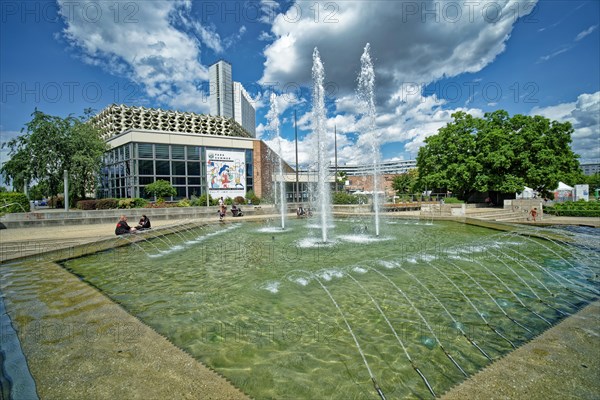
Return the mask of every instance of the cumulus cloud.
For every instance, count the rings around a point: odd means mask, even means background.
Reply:
[[[63,32],[65,37],[72,45],[81,50],[83,60],[94,65],[100,65],[112,73],[126,76],[136,83],[142,86],[148,95],[172,107],[184,107],[188,110],[203,112],[208,111],[208,104],[205,100],[205,96],[199,88],[201,82],[208,79],[208,69],[200,63],[200,49],[202,44],[218,52],[223,48],[219,36],[212,28],[202,26],[186,17],[191,9],[191,2],[179,0],[173,1],[154,1],[150,6],[129,2],[101,2],[91,1],[71,2],[59,0],[60,13],[64,20],[66,27]],[[192,29],[196,37],[191,36],[176,28],[177,23]],[[123,12],[115,14],[116,8]],[[92,15],[90,10],[97,12]]]
[[[309,83],[313,48],[317,45],[325,66],[326,80],[336,82],[343,96],[354,90],[356,77],[360,67],[359,60],[365,43],[371,43],[377,78],[376,87],[385,100],[402,82],[417,82],[426,84],[441,78],[455,76],[465,72],[477,72],[494,60],[504,49],[515,22],[521,17],[530,13],[535,4],[504,0],[475,2],[466,4],[457,2],[447,3],[439,1],[408,2],[398,1],[361,1],[329,2],[297,1],[283,14],[278,14],[273,22],[271,33],[277,39],[265,48],[265,67],[261,82],[290,82]]]
[[[573,125],[574,131],[572,137],[573,141],[572,145],[573,151],[581,156],[580,161],[597,162],[600,160],[600,91],[592,94],[583,94],[579,95],[576,101],[545,107],[536,107],[531,110],[531,115],[541,115],[553,120],[557,120],[563,122],[569,122]]]

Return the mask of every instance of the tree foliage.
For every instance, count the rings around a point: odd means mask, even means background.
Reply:
[[[418,169],[410,169],[408,172],[394,176],[392,183],[392,187],[398,195],[402,194],[413,193],[415,192],[418,180]]]
[[[76,197],[85,197],[86,193],[94,190],[103,155],[107,148],[106,144],[101,138],[98,130],[86,122],[92,111],[86,109],[86,115],[81,117],[70,116],[63,118],[46,114],[36,109],[32,114],[32,120],[26,124],[21,135],[5,144],[9,149],[10,160],[1,167],[7,183],[12,182],[14,187],[23,187],[26,183],[36,181],[47,189],[49,195],[53,196],[59,193],[63,180],[63,171],[67,170],[69,175],[71,194]]]
[[[454,121],[439,130],[437,135],[427,138],[417,157],[417,164],[420,174],[419,183],[433,189],[447,190],[457,193],[462,198],[467,198],[473,191],[486,192],[511,193],[520,192],[525,185],[541,192],[552,190],[557,187],[559,180],[574,183],[580,178],[578,157],[571,149],[571,135],[573,131],[572,124],[553,121],[541,116],[508,115],[503,109],[485,114],[484,118],[476,118],[463,112],[453,114]]]
[[[166,197],[176,196],[177,192],[176,190],[171,184],[171,183],[165,180],[158,180],[154,182],[145,186],[145,192],[150,195],[157,197],[158,201],[162,201]]]

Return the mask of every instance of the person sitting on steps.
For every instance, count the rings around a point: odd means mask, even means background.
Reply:
[[[140,230],[146,230],[151,228],[151,224],[149,219],[146,215],[142,215],[142,217],[139,222],[135,229],[139,231]]]
[[[136,228],[134,228],[130,227],[127,223],[127,218],[125,215],[121,215],[115,229],[115,234],[119,236],[124,234],[133,233],[137,231]]]

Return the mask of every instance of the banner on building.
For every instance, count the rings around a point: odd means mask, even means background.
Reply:
[[[226,197],[234,198],[238,196],[244,197],[246,193],[246,176],[245,151],[232,151],[214,150],[209,148],[206,149],[207,167],[207,179],[209,186],[209,193],[213,198]]]

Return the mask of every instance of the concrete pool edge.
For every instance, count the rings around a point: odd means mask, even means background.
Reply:
[[[562,320],[539,335],[503,357],[495,361],[464,381],[458,384],[445,393],[441,398],[446,400],[463,399],[518,399],[522,398],[535,399],[569,398],[588,399],[597,399],[600,394],[600,382],[597,377],[600,372],[600,301],[595,301],[571,316]]]
[[[30,293],[25,298],[9,285],[3,284],[3,291],[8,313],[14,326],[36,384],[40,398],[48,399],[91,398],[107,398],[150,399],[177,398],[248,399],[245,395],[228,380],[181,349],[124,309],[117,303],[55,263],[45,262],[28,271],[27,279],[48,279],[51,275],[61,285],[51,297],[39,290],[34,296]],[[64,304],[73,293],[85,294],[85,305],[74,311],[54,311],[55,304]],[[31,318],[31,309],[48,311],[38,318]],[[12,265],[4,265],[5,271],[9,273],[7,280],[19,272],[11,270]]]

